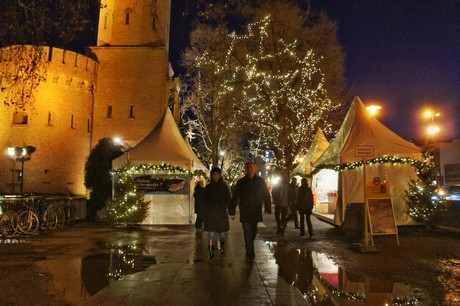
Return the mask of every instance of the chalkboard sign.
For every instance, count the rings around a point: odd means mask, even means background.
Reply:
[[[368,208],[369,222],[372,235],[389,235],[393,234],[398,235],[397,230],[392,203],[390,198],[367,198]]]

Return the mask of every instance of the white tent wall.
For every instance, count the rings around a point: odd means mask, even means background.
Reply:
[[[193,221],[191,218],[193,210],[190,200],[191,195],[178,195],[160,194],[156,195],[150,194],[146,194],[143,198],[147,201],[151,201],[147,218],[141,223],[146,225],[159,224],[188,224]]]
[[[375,164],[366,166],[366,173],[367,181],[371,181],[375,176],[381,179],[389,182],[391,198],[394,210],[397,225],[404,225],[415,224],[409,216],[406,211],[406,204],[404,198],[404,190],[409,188],[408,183],[409,179],[417,177],[415,169],[413,166],[406,164]],[[352,170],[346,170],[342,172],[342,209],[337,209],[335,218],[337,224],[341,225],[345,218],[345,213],[347,204],[354,203],[364,203],[363,167],[359,167]],[[336,214],[342,214],[341,216]]]
[[[307,174],[311,172],[311,166],[323,153],[327,148],[329,144],[322,130],[318,128],[314,138],[307,152],[302,161],[293,171],[293,173],[298,173]]]

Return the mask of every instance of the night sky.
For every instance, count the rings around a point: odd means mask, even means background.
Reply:
[[[382,110],[378,117],[385,125],[406,139],[425,137],[424,128],[428,123],[422,116],[422,110],[429,106],[442,115],[436,119],[442,129],[439,138],[447,138],[460,137],[460,0],[312,0],[313,9],[324,11],[338,23],[338,38],[344,49],[346,56],[345,66],[348,89],[354,96],[359,96],[365,104],[374,103],[382,106]],[[183,17],[183,0],[172,0],[173,18],[180,19],[180,23],[172,22],[171,31],[171,61],[176,71],[180,71],[178,63],[180,53],[187,45],[190,17]]]

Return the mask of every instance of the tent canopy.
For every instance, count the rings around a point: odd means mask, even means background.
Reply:
[[[329,143],[326,138],[322,130],[318,128],[314,138],[307,152],[302,161],[293,171],[293,173],[298,173],[307,174],[311,172],[311,164],[315,163],[316,161],[328,147]]]
[[[322,164],[333,164],[358,161],[363,158],[355,155],[355,148],[358,146],[373,146],[374,150],[374,158],[385,155],[411,158],[416,159],[421,159],[422,157],[420,148],[414,144],[407,141],[402,138],[385,126],[369,113],[361,100],[357,97],[355,97],[342,125],[335,138],[324,152],[315,163],[314,166]]]
[[[190,170],[199,169],[206,170],[206,168],[194,153],[191,148],[183,138],[177,126],[169,108],[166,108],[163,116],[150,134],[146,136],[143,140],[130,150],[118,158],[113,161],[113,167],[118,168],[127,164],[128,160],[131,166],[143,164],[161,164],[165,163]]]

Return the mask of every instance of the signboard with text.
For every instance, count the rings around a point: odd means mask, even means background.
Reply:
[[[397,230],[391,198],[368,198],[367,201],[368,205],[369,221],[371,232],[372,235],[382,235],[393,234],[398,235]]]
[[[369,145],[365,145],[363,146],[356,146],[355,149],[355,156],[360,157],[373,157],[374,155],[374,147]]]
[[[189,193],[190,179],[188,175],[176,174],[134,174],[132,176],[136,185],[138,191],[142,191],[146,194],[175,194],[188,195]],[[115,180],[117,185],[118,180]]]

